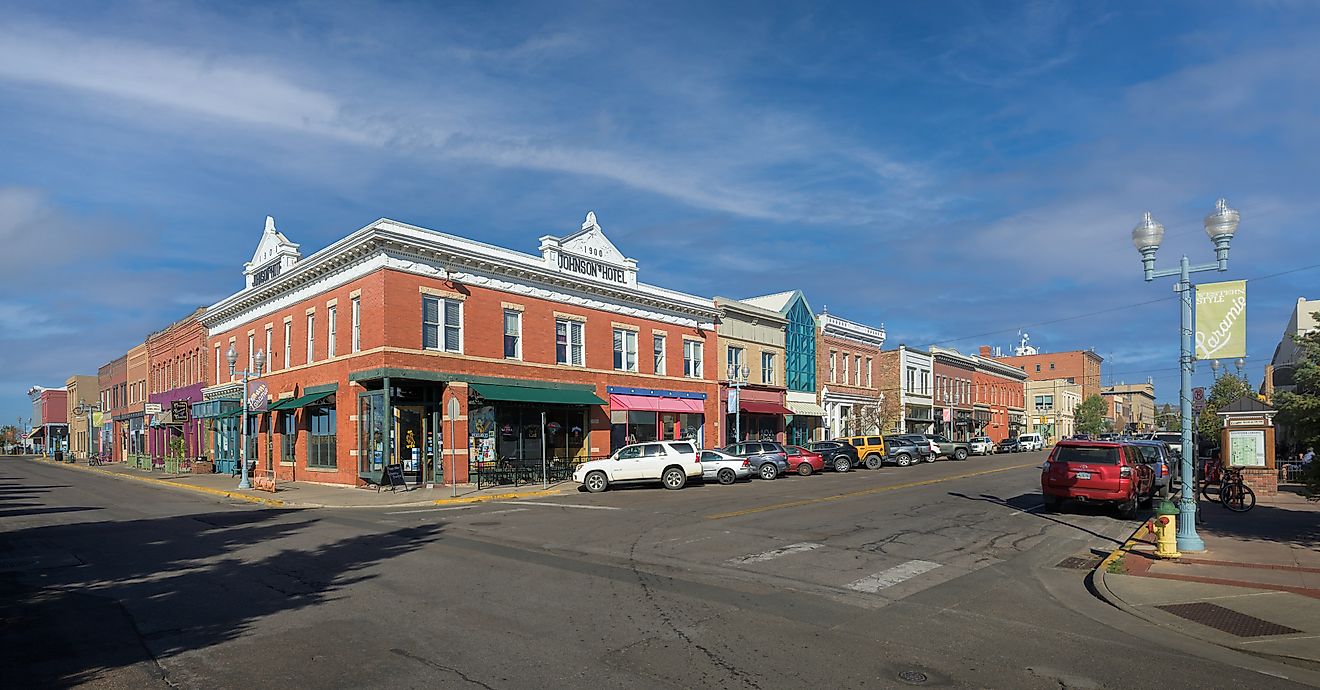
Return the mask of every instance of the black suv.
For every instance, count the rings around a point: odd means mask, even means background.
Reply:
[[[755,472],[761,479],[772,480],[788,472],[789,466],[787,459],[788,453],[786,448],[777,442],[759,441],[746,441],[728,445],[722,449],[725,453],[747,459]]]
[[[826,465],[838,472],[846,472],[859,464],[860,460],[857,449],[849,443],[835,440],[824,440],[810,443],[808,449],[821,455]]]

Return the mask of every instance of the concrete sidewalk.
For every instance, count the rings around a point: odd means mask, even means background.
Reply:
[[[1320,504],[1310,502],[1284,487],[1278,497],[1263,498],[1249,513],[1232,513],[1218,504],[1202,501],[1198,532],[1206,544],[1206,551],[1185,554],[1175,561],[1154,558],[1154,538],[1144,527],[1094,574],[1097,592],[1111,604],[1157,625],[1214,644],[1279,660],[1314,670],[1320,669]]]
[[[494,500],[510,500],[576,493],[579,487],[570,481],[551,484],[547,489],[540,484],[483,488],[479,492],[475,484],[460,484],[455,488],[447,485],[431,488],[410,486],[407,490],[381,490],[293,481],[278,483],[276,492],[236,489],[239,478],[225,474],[167,474],[130,468],[118,463],[92,467],[87,466],[85,460],[78,463],[59,463],[37,456],[26,456],[26,459],[78,471],[94,473],[120,480],[142,482],[165,488],[189,491],[276,507],[297,508],[328,508],[341,509],[417,507],[436,505],[475,503]]]

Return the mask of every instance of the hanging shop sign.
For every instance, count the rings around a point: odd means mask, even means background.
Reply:
[[[149,415],[154,415],[159,414],[164,410],[160,403],[144,403],[144,414]]]
[[[191,403],[187,400],[175,400],[171,402],[171,412],[174,422],[182,424],[191,422]]]
[[[1224,282],[1203,284],[1195,287],[1196,310],[1195,315],[1195,343],[1197,359],[1220,359],[1246,357],[1246,281],[1228,281]]]

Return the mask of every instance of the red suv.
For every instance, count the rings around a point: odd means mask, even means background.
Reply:
[[[815,472],[823,472],[825,465],[823,454],[802,447],[789,445],[787,449],[787,459],[791,471],[796,472],[802,476],[808,476]]]
[[[1041,485],[1045,510],[1056,510],[1066,498],[1081,502],[1109,503],[1117,506],[1121,517],[1128,518],[1134,517],[1139,503],[1149,505],[1154,493],[1154,474],[1151,467],[1143,462],[1140,453],[1135,447],[1118,442],[1065,440],[1059,442],[1042,468]]]

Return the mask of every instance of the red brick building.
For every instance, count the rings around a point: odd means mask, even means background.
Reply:
[[[127,354],[102,366],[98,371],[98,383],[100,387],[100,403],[103,423],[102,446],[103,452],[109,452],[113,461],[119,462],[125,460],[127,435],[126,427],[123,419],[131,410],[128,401],[127,364]]]
[[[205,447],[202,425],[190,415],[191,404],[201,400],[201,390],[207,380],[209,368],[206,360],[207,328],[198,320],[204,309],[197,309],[186,317],[149,336],[146,342],[149,366],[147,402],[161,406],[161,411],[146,420],[147,451],[152,457],[154,466],[170,468],[181,456],[196,457],[204,453]],[[176,403],[183,403],[183,409],[177,408]]]
[[[1090,349],[1073,351],[1050,353],[1035,353],[995,358],[999,361],[1019,369],[1027,374],[1029,380],[1038,381],[1063,379],[1068,383],[1075,383],[1081,385],[1084,399],[1092,395],[1101,393],[1101,366],[1103,358]]]
[[[890,430],[878,428],[883,420],[881,405],[883,384],[876,367],[886,335],[884,329],[872,327],[824,312],[817,317],[817,385],[820,391],[820,403],[824,411],[825,439],[886,432]]]
[[[411,482],[468,482],[473,474],[540,473],[543,464],[554,471],[632,441],[690,438],[703,445],[720,440],[715,325],[718,312],[711,300],[638,282],[638,262],[623,255],[605,236],[591,213],[578,230],[563,237],[541,236],[539,254],[524,253],[389,220],[380,220],[307,257],[269,222],[246,273],[246,288],[208,308],[200,319],[209,328],[208,361],[219,363],[198,409],[216,431],[215,451],[219,461],[233,457],[242,379],[230,376],[224,354],[233,347],[240,369],[255,369],[257,350],[266,352],[266,372],[250,384],[249,402],[263,411],[251,417],[249,453],[261,471],[282,478],[345,484],[378,479],[384,465],[399,464]]]
[[[973,417],[980,434],[989,437],[996,443],[1024,432],[1026,427],[1024,382],[1029,378],[1019,369],[997,361],[990,357],[990,348],[982,346],[980,356],[976,358],[976,364],[973,380]]]
[[[977,364],[974,358],[963,355],[956,350],[931,346],[930,350],[932,358],[934,425],[933,433],[943,435],[951,439],[965,441],[974,436],[977,430],[973,412],[973,383]]]

